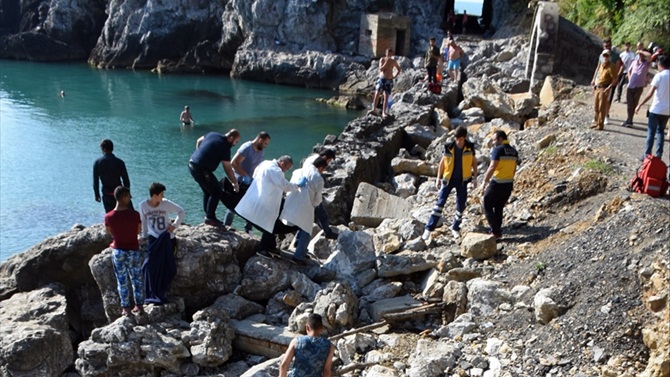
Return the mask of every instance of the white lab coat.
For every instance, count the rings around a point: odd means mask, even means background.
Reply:
[[[317,168],[313,165],[306,165],[301,169],[295,170],[290,181],[296,183],[300,181],[303,176],[309,181],[306,186],[288,194],[280,218],[285,224],[298,226],[298,227],[311,235],[312,227],[314,220],[314,208],[322,202],[322,193],[324,186],[324,181]]]
[[[265,160],[255,170],[253,176],[253,180],[249,188],[241,200],[235,208],[236,213],[268,232],[272,233],[275,222],[279,215],[282,197],[284,192],[290,192],[298,190],[298,186],[286,180],[283,173],[276,160]]]

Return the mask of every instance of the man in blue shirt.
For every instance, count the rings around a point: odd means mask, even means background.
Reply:
[[[232,168],[230,155],[232,147],[236,145],[240,138],[239,130],[232,129],[224,135],[215,132],[211,132],[199,138],[196,143],[196,149],[189,161],[189,169],[191,174],[194,179],[200,186],[203,192],[203,207],[206,214],[204,223],[208,225],[223,227],[224,225],[216,216],[216,210],[220,199],[228,208],[232,208],[236,203],[226,203],[227,198],[220,183],[213,173],[221,162],[225,173],[232,185],[235,193],[239,192],[239,185]]]

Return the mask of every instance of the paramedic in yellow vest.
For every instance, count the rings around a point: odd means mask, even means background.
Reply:
[[[471,180],[475,189],[477,186],[477,160],[475,154],[474,144],[467,140],[467,128],[460,126],[455,130],[454,140],[445,145],[445,150],[438,169],[438,173],[436,185],[440,190],[437,202],[434,207],[429,220],[422,237],[425,241],[430,238],[430,234],[436,227],[442,216],[443,208],[452,189],[456,189],[456,212],[452,224],[450,228],[454,237],[460,237],[460,228],[463,211],[465,210],[467,197],[467,185]]]
[[[502,235],[501,229],[503,218],[503,209],[512,193],[513,187],[513,181],[518,161],[518,152],[509,143],[506,133],[503,131],[497,131],[495,135],[495,146],[491,152],[491,162],[489,167],[485,174],[484,179],[483,186],[485,190],[483,198],[485,215],[490,227],[490,233],[498,240]]]

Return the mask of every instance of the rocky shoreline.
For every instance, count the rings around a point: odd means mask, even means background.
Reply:
[[[305,313],[317,312],[326,319],[330,336],[337,347],[335,369],[341,375],[434,377],[443,376],[666,376],[670,375],[669,283],[668,200],[627,193],[625,185],[634,163],[600,135],[585,128],[591,110],[580,101],[587,91],[568,80],[553,77],[531,92],[522,72],[528,47],[523,36],[510,39],[471,42],[464,82],[446,84],[441,95],[430,94],[424,86],[420,61],[403,59],[390,119],[368,116],[351,121],[340,135],[326,137],[323,144],[336,150],[338,157],[327,170],[326,206],[341,235],[336,242],[319,235],[309,245],[324,267],[299,267],[281,260],[266,260],[252,253],[259,240],[240,232],[225,232],[206,226],[184,226],[178,230],[177,273],[167,305],[147,307],[147,316],[120,317],[107,237],[102,226],[76,227],[7,260],[0,267],[0,374],[60,376],[276,376],[279,356],[294,335],[304,329]],[[446,228],[438,228],[427,242],[420,237],[436,197],[435,165],[452,128],[465,125],[477,147],[480,173],[487,167],[494,131],[507,130],[523,161],[505,217],[504,238],[498,244],[486,233],[477,189],[471,191],[464,221],[463,239],[453,239]],[[375,66],[347,73],[346,86],[364,92]],[[451,196],[444,213],[449,217],[455,201]]]

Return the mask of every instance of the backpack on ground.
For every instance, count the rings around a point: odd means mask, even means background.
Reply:
[[[667,166],[660,158],[650,155],[646,155],[642,164],[638,170],[635,177],[630,182],[628,190],[640,193],[645,193],[653,197],[657,197],[664,196],[668,189],[667,172]]]
[[[428,84],[428,90],[433,93],[436,94],[441,94],[441,90],[442,88],[440,84],[439,83],[435,83],[431,82],[429,83]]]

